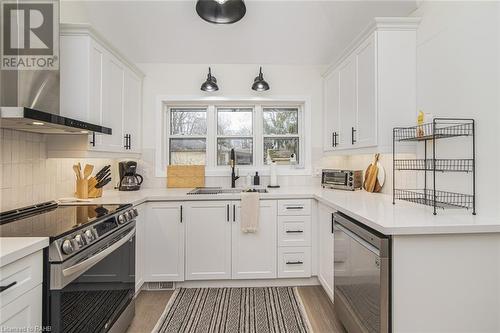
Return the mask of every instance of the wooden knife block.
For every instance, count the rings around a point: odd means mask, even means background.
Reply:
[[[77,180],[76,183],[76,190],[75,194],[77,198],[81,199],[96,198],[101,197],[103,192],[102,188],[96,188],[95,186],[97,185],[97,181],[95,177],[90,177],[89,179],[85,179]]]
[[[88,198],[97,198],[102,196],[103,189],[101,188],[96,188],[95,186],[97,185],[97,181],[95,177],[90,177],[88,181]]]

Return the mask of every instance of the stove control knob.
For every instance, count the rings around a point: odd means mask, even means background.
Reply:
[[[118,223],[120,224],[122,224],[127,221],[126,220],[125,214],[122,214],[118,216]]]
[[[133,210],[133,212],[135,217],[136,217],[140,214],[138,214],[138,211],[135,207]]]
[[[84,233],[85,236],[87,240],[87,242],[91,242],[91,241],[95,240],[95,237],[91,229],[87,229]]]
[[[82,247],[87,244],[84,237],[83,234],[77,234],[74,238],[74,239],[76,243],[78,248]]]
[[[70,240],[65,240],[62,244],[62,251],[63,253],[68,255],[72,253],[73,253],[74,250],[73,245]]]
[[[134,217],[132,211],[128,211],[125,213],[128,218],[129,221],[133,219]]]

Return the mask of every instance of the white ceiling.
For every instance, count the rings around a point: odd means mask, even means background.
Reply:
[[[355,36],[363,30],[373,17],[382,16],[406,16],[416,8],[416,1],[264,1],[246,0],[247,14],[241,21],[231,25],[216,25],[205,22],[197,16],[195,9],[195,1],[90,1],[80,2],[63,0],[61,4],[61,16],[63,22],[90,23],[128,57],[133,61],[138,63],[163,62],[167,63],[286,64],[317,65],[330,63],[336,58]]]

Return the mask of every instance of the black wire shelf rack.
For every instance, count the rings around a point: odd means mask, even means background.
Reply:
[[[460,208],[471,209],[473,208],[473,195],[453,192],[442,191],[438,190],[434,193],[433,189],[395,189],[395,198],[397,199],[411,202],[431,206],[436,206],[437,208],[446,209]]]
[[[434,207],[433,214],[437,215],[437,209],[460,208],[472,210],[472,214],[476,216],[475,155],[475,123],[473,119],[453,118],[436,118],[430,123],[407,127],[397,127],[393,129],[393,204],[398,200],[402,200]],[[438,140],[452,137],[471,137],[471,158],[442,159],[437,157],[436,149]],[[443,191],[437,188],[436,179],[436,173],[450,172],[472,174],[472,194]],[[396,188],[396,171],[424,171],[424,187],[420,189],[408,189]],[[424,143],[424,158],[414,159],[397,159],[397,143],[406,142],[420,142]],[[433,148],[429,154],[428,145]]]
[[[464,172],[468,173],[473,171],[474,161],[473,159],[438,159],[434,160],[430,159],[394,159],[394,165],[395,169],[401,171],[433,171],[434,169],[438,172]]]
[[[421,141],[464,136],[472,136],[474,132],[474,126],[473,122],[455,122],[451,119],[439,118],[437,122],[430,123],[409,127],[396,128],[395,136],[395,140],[399,142],[406,141]]]

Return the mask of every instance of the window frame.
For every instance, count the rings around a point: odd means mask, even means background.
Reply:
[[[155,177],[166,177],[166,168],[169,164],[168,156],[169,154],[168,145],[170,137],[169,118],[169,110],[179,108],[207,108],[207,125],[206,176],[226,176],[230,166],[217,166],[217,116],[216,111],[217,107],[226,107],[253,108],[253,165],[242,165],[238,166],[241,176],[245,176],[249,171],[253,174],[256,170],[263,176],[269,175],[269,166],[264,164],[263,147],[265,137],[269,137],[273,135],[263,135],[263,108],[298,108],[298,135],[290,135],[299,138],[299,162],[296,166],[284,165],[278,165],[278,174],[283,175],[313,175],[311,159],[312,150],[311,141],[311,98],[307,96],[290,96],[270,98],[250,97],[225,97],[213,96],[209,97],[191,96],[180,96],[160,95],[156,97],[157,105],[156,121],[155,162]],[[276,137],[285,137],[285,135],[276,135]]]
[[[171,105],[173,106],[167,106],[165,121],[166,119],[165,128],[165,144],[164,159],[166,162],[165,167],[170,166],[170,159],[171,155],[170,148],[170,143],[171,139],[205,139],[205,166],[207,166],[209,149],[208,145],[209,127],[209,121],[208,106],[204,105],[181,105],[183,106]],[[194,111],[195,109],[200,112],[203,108],[206,113],[207,130],[204,136],[200,135],[193,135],[171,134],[171,118],[172,110],[181,110],[183,109]]]
[[[219,165],[217,160],[218,158],[218,139],[252,139],[252,164],[248,165],[237,165],[238,168],[247,168],[256,166],[255,160],[256,154],[255,134],[256,128],[256,123],[255,125],[256,118],[255,105],[247,105],[243,106],[242,104],[230,105],[220,105],[216,104],[218,105],[214,105],[215,129],[215,168],[223,168],[228,166],[226,165]],[[250,109],[252,116],[252,132],[251,136],[245,135],[219,135],[218,130],[218,115],[219,109]]]

